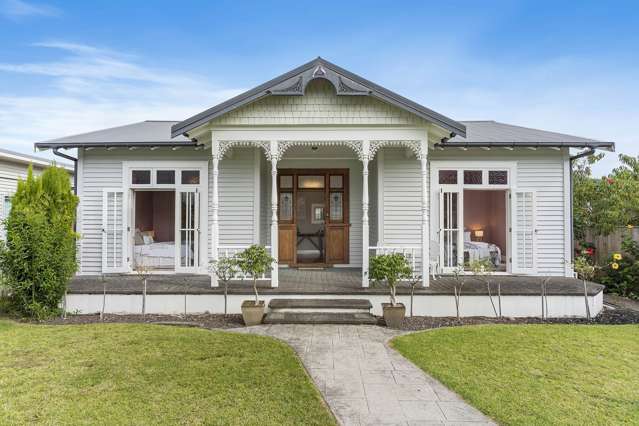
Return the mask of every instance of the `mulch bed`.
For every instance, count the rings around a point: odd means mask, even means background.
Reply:
[[[584,318],[552,318],[545,320],[538,318],[531,317],[525,318],[515,318],[505,317],[501,319],[488,317],[470,317],[462,318],[460,322],[454,317],[406,317],[401,330],[412,331],[448,327],[470,325],[493,324],[607,324],[611,325],[628,324],[639,324],[639,311],[624,309],[604,309],[599,315],[589,321]],[[380,325],[384,324],[383,320],[380,320]]]
[[[159,324],[181,326],[187,326],[222,329],[243,327],[244,323],[241,315],[232,314],[228,315],[200,314],[202,315],[162,315],[148,314],[144,316],[139,314],[123,315],[105,314],[102,320],[99,314],[91,314],[89,315],[68,315],[66,319],[60,318],[56,318],[43,322],[43,324],[62,325],[105,323],[138,323]]]

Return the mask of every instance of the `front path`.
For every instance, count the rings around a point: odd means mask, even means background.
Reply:
[[[494,423],[436,380],[425,373],[388,346],[388,341],[401,333],[389,329],[373,326],[302,325],[272,325],[251,327],[239,331],[271,336],[287,342],[297,352],[332,411],[343,425],[399,424],[403,425],[442,424],[484,425]]]

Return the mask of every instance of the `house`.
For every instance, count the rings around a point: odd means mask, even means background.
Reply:
[[[49,160],[4,149],[0,149],[0,223],[8,217],[11,206],[11,198],[16,191],[18,180],[24,180],[27,176],[29,166],[31,166],[34,174],[39,175],[48,167],[55,163]],[[66,163],[56,162],[56,166],[65,168],[73,176],[73,166]],[[5,231],[4,226],[0,226],[0,240],[5,239]]]
[[[137,311],[141,291],[134,275],[137,270],[152,274],[150,308],[160,312],[181,312],[181,293],[189,293],[190,312],[220,311],[222,295],[216,278],[207,276],[209,261],[233,254],[253,244],[265,245],[277,261],[271,273],[261,278],[264,297],[366,298],[376,303],[385,297],[383,290],[370,285],[368,259],[381,253],[402,252],[408,259],[420,284],[415,294],[416,314],[454,314],[453,287],[447,274],[477,259],[491,264],[502,295],[514,299],[506,310],[513,316],[539,315],[539,277],[553,276],[558,284],[549,286],[555,316],[584,315],[584,289],[571,270],[571,151],[586,156],[597,149],[615,150],[612,143],[490,121],[457,121],[418,104],[319,57],[257,87],[182,121],[148,121],[37,143],[36,149],[78,149],[78,229],[81,234],[80,273],[72,285],[70,304],[83,311],[97,311],[103,288],[98,276],[115,274],[109,292],[112,311]],[[467,314],[490,314],[484,286],[468,284]],[[238,282],[231,287],[231,310],[239,311],[239,303],[249,289]],[[602,308],[601,286],[591,284],[587,291],[593,313]]]

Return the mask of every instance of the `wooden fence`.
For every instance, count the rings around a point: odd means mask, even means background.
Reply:
[[[621,252],[621,245],[623,240],[627,235],[631,234],[634,241],[639,241],[639,228],[629,229],[625,227],[619,229],[606,236],[599,235],[593,236],[591,232],[587,230],[585,241],[593,243],[596,248],[595,257],[597,264],[602,264],[608,262],[612,254],[616,252]],[[578,243],[575,243],[575,247],[579,247]]]

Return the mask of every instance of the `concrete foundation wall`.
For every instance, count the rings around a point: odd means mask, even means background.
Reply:
[[[185,296],[187,313],[224,313],[224,296],[216,294],[163,295],[153,294],[146,297],[146,312],[150,314],[180,314],[185,312]],[[454,295],[423,295],[414,297],[414,315],[425,316],[456,316]],[[502,296],[502,315],[509,317],[541,317],[541,298],[537,296]],[[584,296],[561,296],[548,296],[548,305],[549,317],[586,317]],[[105,312],[116,314],[140,314],[142,309],[142,295],[107,294],[105,301]],[[103,296],[99,294],[68,294],[66,304],[68,312],[87,314],[102,311]],[[495,316],[488,296],[469,296],[461,297],[460,314],[465,317],[474,316]],[[325,298],[329,299],[350,298],[369,299],[373,306],[372,314],[381,315],[381,303],[388,301],[388,297],[383,295],[264,295],[259,298],[267,303],[273,298]],[[228,295],[228,313],[241,313],[241,305],[242,301],[251,299],[250,295]],[[603,292],[588,298],[591,314],[595,317],[603,308]],[[398,296],[398,300],[406,305],[408,315],[410,307],[410,296]],[[497,307],[498,301],[497,297],[492,298]]]

